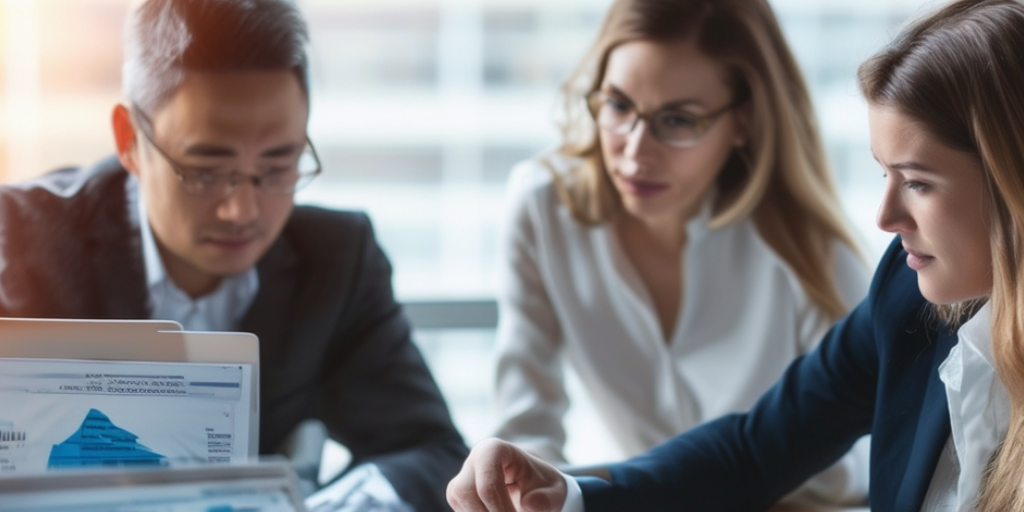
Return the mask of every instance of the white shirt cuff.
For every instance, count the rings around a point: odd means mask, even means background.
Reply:
[[[560,512],[584,512],[584,505],[582,491],[577,481],[572,477],[562,473],[567,489],[566,500]]]

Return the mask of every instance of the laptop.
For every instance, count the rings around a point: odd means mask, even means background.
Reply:
[[[141,321],[0,319],[0,476],[13,476],[91,468],[149,469],[200,464],[241,464],[256,458],[258,448],[258,340],[247,333],[186,333],[174,322]]]
[[[54,472],[36,475],[0,478],[0,512],[199,512],[307,512],[298,490],[296,475],[286,460],[235,465],[178,466],[167,468],[139,468],[82,472]]]

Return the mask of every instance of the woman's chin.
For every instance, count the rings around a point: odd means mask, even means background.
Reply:
[[[988,296],[991,292],[991,288],[985,289],[977,289],[965,287],[958,287],[955,283],[948,279],[943,280],[933,279],[929,276],[923,275],[923,272],[918,272],[918,284],[920,292],[928,302],[937,305],[953,305]]]

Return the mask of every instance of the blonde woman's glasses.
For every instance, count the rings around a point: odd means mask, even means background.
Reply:
[[[687,148],[696,144],[720,116],[744,102],[746,98],[740,98],[721,108],[703,115],[692,114],[682,109],[680,105],[669,105],[648,113],[642,113],[637,110],[631,101],[621,96],[597,89],[586,96],[590,112],[599,128],[615,135],[626,135],[634,129],[641,119],[647,123],[648,128],[655,139],[669,146],[677,148]]]

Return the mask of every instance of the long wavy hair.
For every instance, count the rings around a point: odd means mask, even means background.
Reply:
[[[982,164],[987,193],[985,199],[991,244],[993,285],[991,295],[962,304],[939,306],[939,311],[951,324],[959,324],[981,301],[990,300],[992,345],[998,375],[1009,392],[1011,410],[1009,427],[1001,447],[988,468],[975,510],[987,512],[1024,510],[1024,398],[1024,277],[1021,273],[1024,262],[1024,97],[1019,93],[1024,84],[1024,4],[1019,0],[958,0],[908,25],[889,46],[860,66],[859,74],[860,87],[870,104],[894,108],[919,122],[932,134],[951,147],[977,155]]]
[[[557,152],[579,163],[567,172],[553,172],[556,194],[578,222],[591,225],[609,222],[623,213],[620,198],[606,171],[596,127],[586,106],[585,96],[601,86],[610,52],[623,43],[639,40],[668,43],[684,40],[694,40],[701,51],[727,68],[734,95],[748,97],[751,115],[747,145],[734,151],[716,178],[717,198],[710,227],[719,228],[751,215],[759,232],[773,250],[793,268],[809,298],[827,314],[836,319],[847,311],[832,276],[836,241],[856,249],[841,208],[822,145],[807,88],[770,6],[763,0],[616,0],[608,13],[595,44],[562,88],[564,111],[561,125],[563,140]]]

